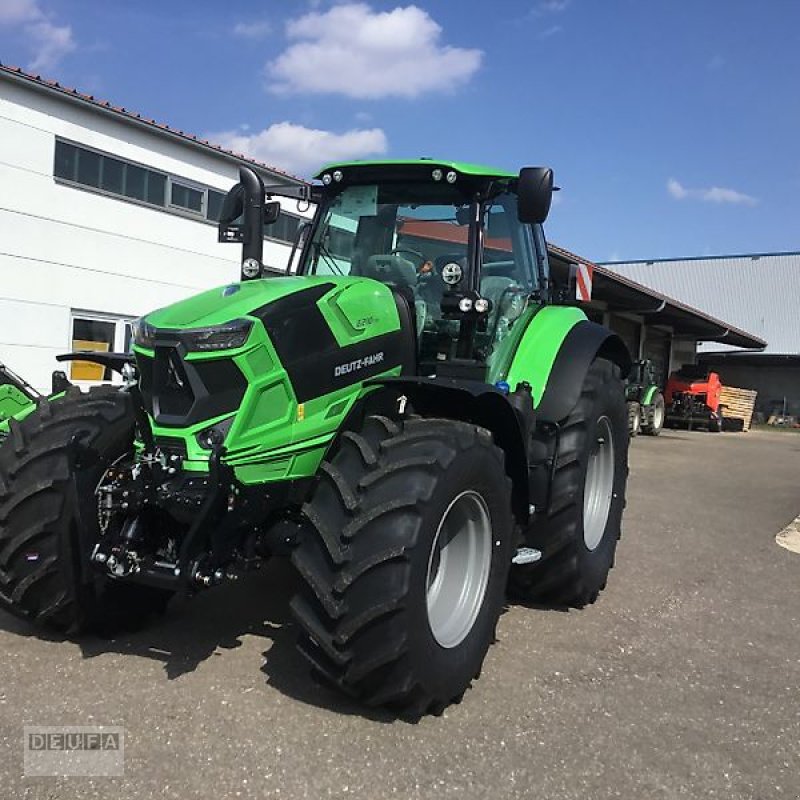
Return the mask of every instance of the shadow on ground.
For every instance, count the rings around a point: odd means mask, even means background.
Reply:
[[[354,714],[385,723],[394,721],[397,717],[389,713],[367,709],[314,678],[308,664],[295,647],[297,632],[291,618],[289,602],[298,587],[296,575],[287,561],[280,559],[266,565],[263,570],[246,575],[240,580],[191,597],[173,599],[165,615],[152,619],[141,631],[121,632],[111,637],[84,635],[69,640],[80,646],[83,658],[90,659],[110,652],[153,659],[162,663],[167,681],[195,671],[205,660],[241,646],[244,636],[259,636],[268,641],[261,669],[269,685],[286,695],[305,703],[345,714]],[[26,622],[0,611],[0,629],[21,636],[34,637],[57,644],[65,641],[65,637],[34,629]]]

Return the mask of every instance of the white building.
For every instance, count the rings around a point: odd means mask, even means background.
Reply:
[[[293,177],[107,103],[0,64],[0,359],[41,390],[49,390],[52,370],[59,368],[54,356],[78,348],[117,350],[127,348],[130,320],[189,295],[238,278],[239,247],[217,243],[216,220],[224,194],[235,182],[242,163],[257,169],[267,185],[294,183]],[[285,200],[281,217],[265,240],[265,263],[285,268],[300,219],[310,214]],[[78,381],[102,378],[97,369],[85,363],[67,365],[67,374]]]

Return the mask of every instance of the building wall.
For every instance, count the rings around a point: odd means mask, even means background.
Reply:
[[[776,409],[782,409],[785,397],[787,413],[796,416],[800,416],[800,366],[778,365],[769,365],[761,366],[749,364],[732,364],[729,360],[716,362],[703,357],[703,363],[709,363],[718,374],[724,385],[756,390],[758,394],[756,401],[756,411],[769,415]]]
[[[51,371],[56,368],[55,355],[72,349],[72,312],[130,319],[203,290],[238,278],[239,247],[217,244],[215,225],[58,183],[52,178],[56,136],[226,192],[237,178],[237,164],[69,102],[1,80],[0,85],[0,247],[0,358],[42,391],[49,387]],[[283,244],[266,241],[265,262],[285,267],[290,249]]]
[[[696,360],[697,343],[695,339],[682,336],[675,336],[669,327],[648,325],[645,318],[640,315],[612,313],[607,312],[601,317],[597,316],[598,312],[593,311],[594,320],[605,324],[622,338],[634,360],[641,358],[652,360],[657,380],[663,388],[670,373],[676,371],[686,364],[694,364]]]

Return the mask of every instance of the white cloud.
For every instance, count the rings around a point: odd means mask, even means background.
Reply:
[[[563,31],[563,27],[560,25],[554,25],[545,29],[538,34],[538,38],[542,39],[546,39],[558,34]]]
[[[688,196],[688,192],[677,180],[670,178],[667,183],[667,188],[670,195],[677,199],[683,199]]]
[[[217,134],[209,134],[208,138],[234,151],[284,170],[302,175],[309,175],[328,161],[347,160],[385,153],[389,146],[384,131],[378,128],[349,130],[343,133],[314,129],[284,121],[252,134],[247,134],[240,131],[230,131]]]
[[[687,188],[674,178],[670,178],[667,183],[667,191],[674,199],[681,200],[689,198],[720,204],[734,204],[754,206],[759,202],[757,198],[733,189],[720,187],[700,188]]]
[[[272,32],[272,26],[268,21],[264,20],[249,22],[240,22],[235,25],[232,32],[236,36],[242,38],[255,40],[264,38]]]
[[[70,26],[58,26],[45,19],[31,24],[27,29],[35,46],[36,56],[29,66],[32,71],[53,69],[64,56],[76,49]]]
[[[413,5],[399,7],[387,12],[376,12],[366,3],[349,3],[335,6],[325,12],[311,12],[287,23],[287,37],[294,42],[267,66],[267,74],[273,82],[270,89],[283,93],[329,93],[364,99],[374,99],[392,96],[412,98],[427,92],[452,90],[466,83],[480,67],[483,55],[481,50],[448,46],[441,41],[442,29],[427,12]]]
[[[0,7],[0,24],[12,27],[20,27],[34,51],[34,58],[27,67],[32,71],[53,69],[62,57],[76,49],[71,27],[67,25],[59,26],[52,22],[50,17],[42,9],[37,0],[2,0]]]
[[[0,6],[0,24],[14,25],[32,21],[41,17],[41,12],[38,7],[36,0],[4,0]]]
[[[534,12],[538,14],[554,14],[563,12],[570,4],[571,0],[541,0],[534,9]]]

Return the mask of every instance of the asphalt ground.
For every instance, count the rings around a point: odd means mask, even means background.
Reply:
[[[304,661],[295,653],[287,603],[295,580],[286,564],[277,562],[253,577],[175,605],[168,615],[149,629],[112,640],[89,638],[76,642],[37,638],[20,622],[0,612],[0,798],[362,797],[511,798],[775,798],[800,798],[800,555],[777,545],[775,535],[800,513],[800,437],[766,433],[716,434],[667,431],[659,439],[639,438],[632,444],[628,507],[616,567],[598,604],[580,612],[510,606],[480,678],[459,705],[415,725],[361,709],[310,680]],[[126,774],[120,778],[23,778],[22,725],[124,725]]]

